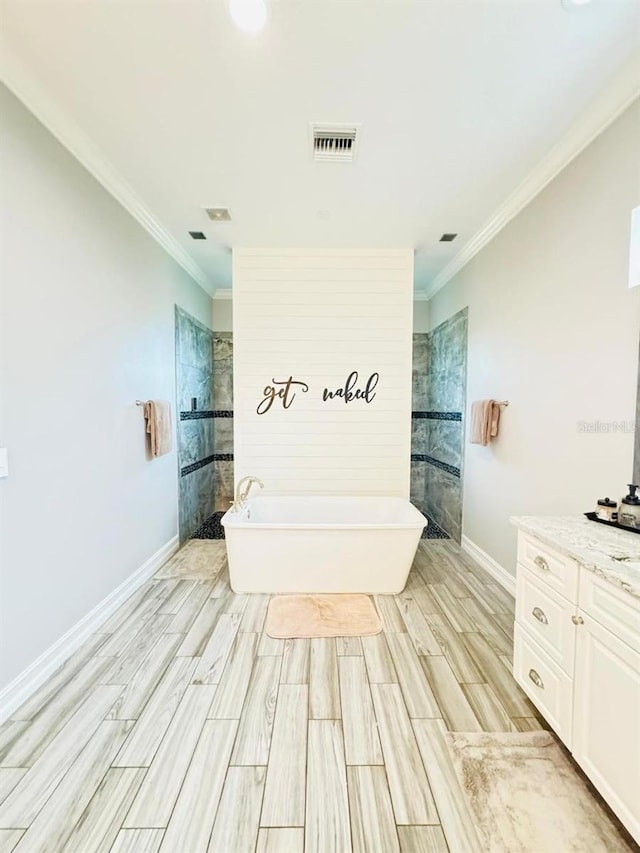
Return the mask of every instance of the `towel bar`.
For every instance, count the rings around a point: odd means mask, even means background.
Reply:
[[[145,402],[141,400],[136,400],[135,402],[136,406],[144,406],[145,404]]]

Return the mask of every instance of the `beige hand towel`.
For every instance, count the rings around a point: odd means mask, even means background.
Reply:
[[[498,435],[499,427],[500,413],[501,411],[500,404],[494,400],[492,400],[491,413],[490,436],[489,440],[490,440]]]
[[[484,446],[488,445],[491,439],[498,435],[499,426],[500,408],[499,404],[495,400],[489,399],[472,403],[470,425],[470,443],[480,444]]]
[[[151,452],[153,457],[158,457],[170,452],[172,448],[171,404],[167,401],[159,400],[150,400],[144,403],[144,414],[147,424],[147,432],[150,436]]]

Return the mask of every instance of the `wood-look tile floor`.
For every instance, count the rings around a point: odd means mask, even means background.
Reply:
[[[376,637],[281,641],[271,639],[262,631],[269,597],[232,594],[224,569],[214,582],[184,579],[154,579],[140,590],[0,728],[0,850],[4,853],[156,853],[380,853],[438,851],[470,853],[481,849],[445,748],[444,731],[527,731],[545,726],[510,676],[514,601],[452,542],[422,541],[405,591],[401,595],[374,597],[385,631]],[[214,543],[221,560],[225,543]]]

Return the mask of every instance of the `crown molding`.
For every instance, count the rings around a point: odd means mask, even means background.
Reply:
[[[430,299],[440,290],[519,213],[577,156],[640,96],[640,65],[637,55],[632,55],[550,151],[506,200],[441,271],[425,291],[425,298]]]
[[[29,110],[94,177],[139,223],[174,260],[211,296],[214,291],[213,284],[201,268],[153,214],[150,209],[98,148],[67,113],[58,106],[32,74],[4,43],[0,43],[0,79]]]
[[[414,290],[413,299],[414,302],[423,301],[428,301],[430,297],[425,290],[419,290],[415,291]]]

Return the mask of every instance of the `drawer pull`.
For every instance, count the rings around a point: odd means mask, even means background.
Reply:
[[[534,669],[530,669],[528,674],[531,681],[539,688],[544,689],[544,684],[542,679],[538,673]]]
[[[532,615],[542,624],[548,624],[548,619],[543,611],[538,607],[534,607],[532,611]]]
[[[580,625],[584,624],[584,619],[580,616],[572,615],[571,619],[574,625]]]
[[[547,562],[543,557],[538,555],[534,559],[533,561],[537,568],[544,571],[549,571],[549,566]]]

